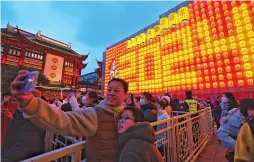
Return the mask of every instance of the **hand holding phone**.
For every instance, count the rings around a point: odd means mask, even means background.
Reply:
[[[33,72],[29,72],[27,76],[24,80],[25,84],[20,86],[20,92],[31,92],[35,90],[35,87],[37,83],[38,79],[39,71],[31,71]]]

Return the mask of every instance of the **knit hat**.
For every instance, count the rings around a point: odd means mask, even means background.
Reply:
[[[170,103],[170,97],[166,96],[162,96],[161,99],[162,100],[163,99],[167,100],[168,103]]]

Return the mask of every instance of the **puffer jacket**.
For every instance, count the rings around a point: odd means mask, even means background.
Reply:
[[[228,116],[224,118],[221,119],[221,126],[217,131],[217,136],[219,140],[220,140],[224,147],[229,149],[233,151],[235,150],[235,145],[237,137],[239,133],[241,127],[244,122],[244,117],[243,115],[238,108],[234,108],[228,112]]]
[[[2,147],[1,152],[1,161],[6,162],[12,162],[21,161],[41,154],[44,153],[44,149],[45,145],[44,139],[46,134],[46,132],[44,129],[40,128],[28,120],[23,117],[22,114],[19,109],[16,109],[16,110],[13,116],[13,119],[10,124],[7,131],[4,144]]]
[[[161,120],[169,119],[170,117],[165,110],[161,110],[157,111],[157,119],[158,121]],[[157,141],[162,139],[163,137],[165,141],[166,139],[167,141],[167,136],[166,132],[161,133],[163,134],[158,134],[156,137]],[[157,131],[158,131],[167,127],[168,125],[169,127],[169,123],[166,122],[166,123],[161,124],[157,126]],[[158,142],[157,145],[158,148],[162,146],[163,144],[162,142]]]
[[[155,133],[152,127],[149,123],[145,122],[146,123],[137,123],[132,127],[130,128],[125,132],[119,135],[119,162],[163,162],[162,156],[154,144],[155,140]]]
[[[114,107],[108,105],[106,100],[101,101],[98,107],[91,107],[74,111],[64,112],[58,109],[51,108],[48,104],[39,98],[33,97],[27,106],[19,109],[23,112],[23,117],[30,120],[33,123],[40,127],[56,134],[66,136],[83,137],[87,137],[86,148],[86,156],[88,162],[113,162],[117,161],[117,151],[118,138],[116,122],[115,120],[123,109],[122,105]],[[36,109],[35,113],[29,114],[26,110],[30,108]]]

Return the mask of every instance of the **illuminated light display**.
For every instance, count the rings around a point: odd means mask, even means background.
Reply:
[[[254,88],[254,21],[253,2],[233,1],[227,1],[217,2],[211,1],[203,2],[197,1],[195,2],[190,2],[172,13],[163,14],[158,22],[146,28],[133,36],[122,41],[108,48],[105,53],[105,85],[104,90],[107,90],[107,82],[111,79],[110,74],[112,63],[115,62],[117,66],[118,77],[122,78],[129,82],[129,88],[131,93],[138,94],[147,91],[154,93],[174,92],[188,90],[204,90],[226,88]]]

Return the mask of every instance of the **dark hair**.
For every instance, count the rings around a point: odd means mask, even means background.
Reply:
[[[131,103],[130,105],[135,105],[134,96],[132,93],[127,94],[130,95]]]
[[[163,101],[158,101],[157,104],[161,106],[163,110],[164,110],[166,106]]]
[[[192,98],[192,91],[186,91],[185,94],[187,98]]]
[[[139,103],[140,100],[140,96],[137,96],[136,99]]]
[[[153,98],[151,94],[152,93],[147,92],[143,92],[142,95],[150,102],[154,101],[153,100]]]
[[[104,100],[104,97],[100,96],[99,95],[99,99],[100,101]]]
[[[229,109],[230,110],[237,107],[238,106],[237,102],[235,98],[231,92],[225,92],[224,95],[229,99],[228,103]]]
[[[47,102],[48,102],[48,101],[45,96],[41,96],[41,99]]]
[[[88,97],[93,99],[93,103],[98,103],[98,94],[94,91],[88,91],[87,93]]]
[[[245,98],[241,100],[240,103],[240,110],[242,114],[246,117],[248,116],[248,110],[254,110],[254,99],[252,98]]]
[[[108,86],[111,82],[115,81],[120,82],[122,85],[124,89],[124,92],[127,93],[128,91],[128,84],[125,80],[118,78],[114,78],[112,79],[108,82]]]
[[[49,99],[49,103],[52,104],[53,104],[54,100],[53,99]]]
[[[132,112],[134,119],[135,122],[144,122],[144,115],[142,111],[141,110],[131,106],[128,106],[124,108],[124,109],[119,116],[121,116],[124,111],[128,110]]]
[[[161,100],[164,104],[165,106],[169,106],[169,103],[167,99],[163,98]],[[163,101],[163,100],[166,102],[165,104]]]
[[[77,101],[80,105],[82,103],[82,99],[81,98],[77,98]]]

